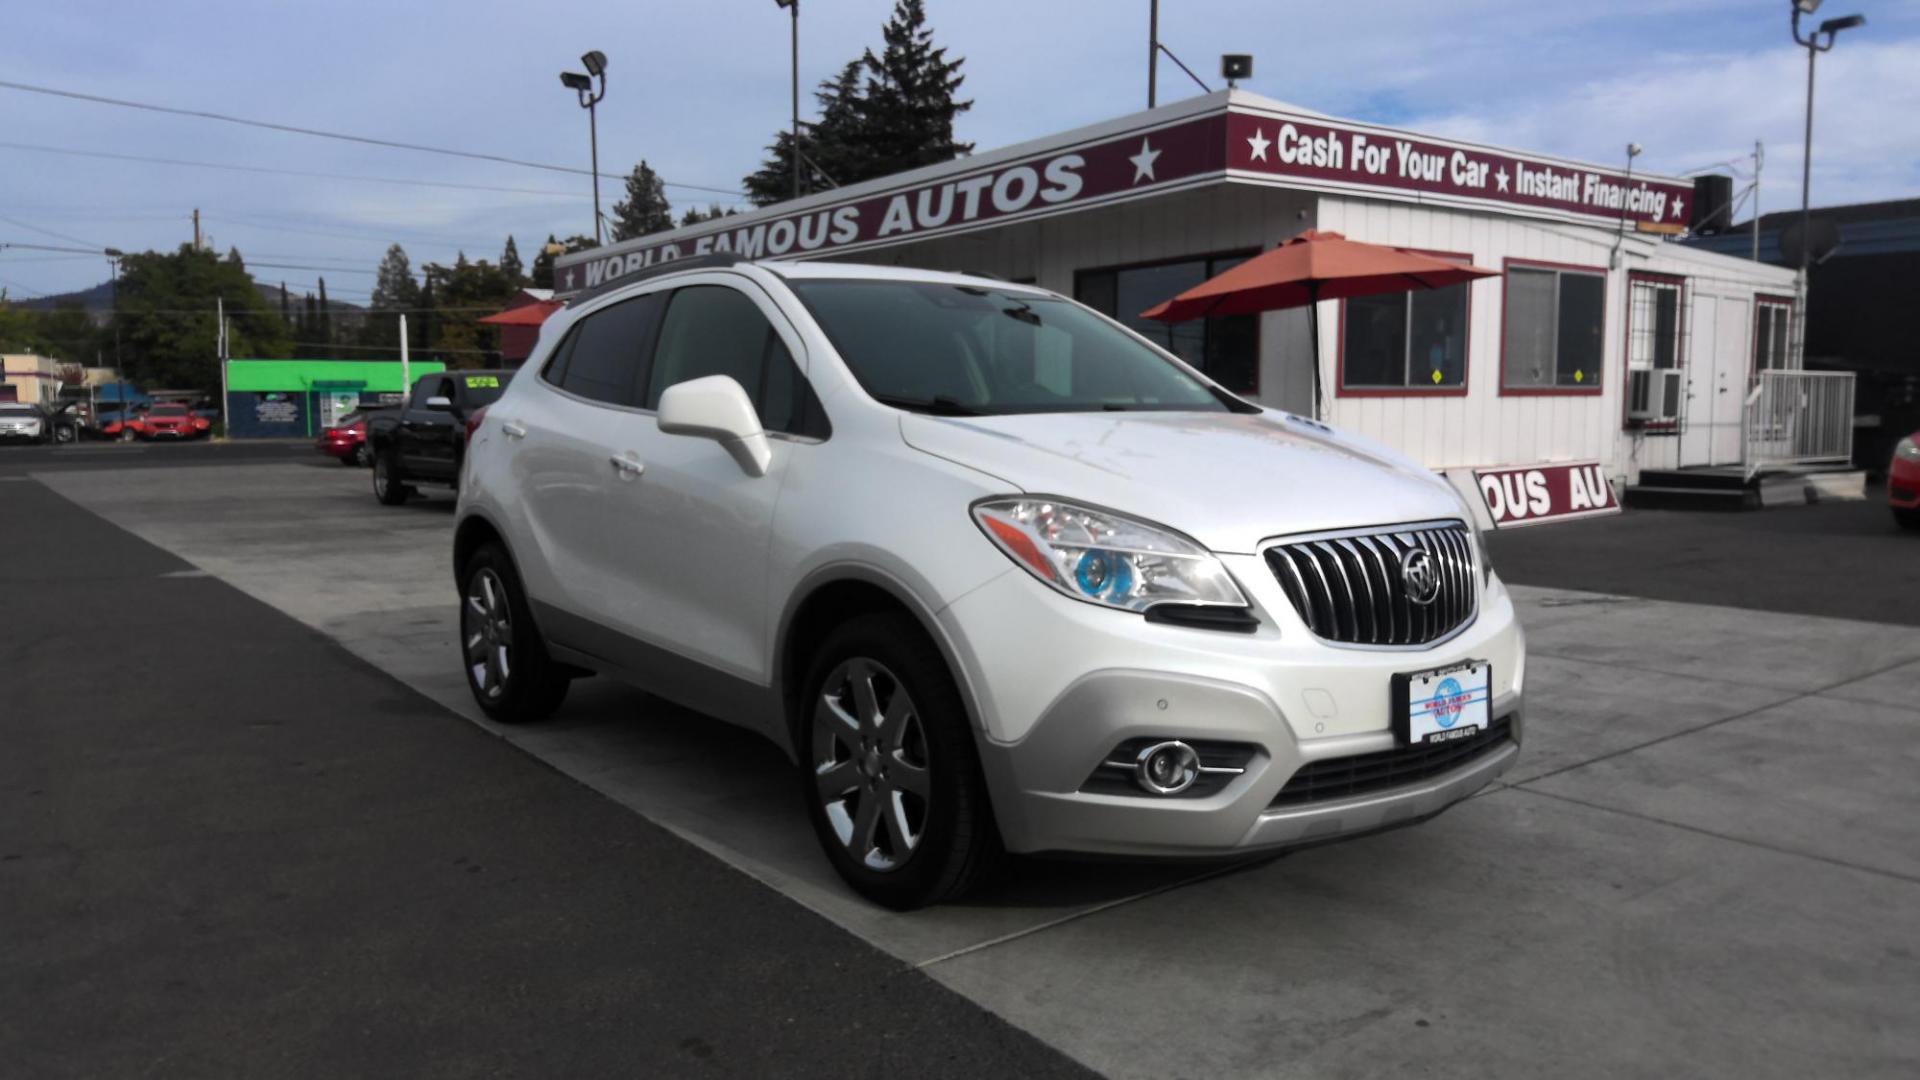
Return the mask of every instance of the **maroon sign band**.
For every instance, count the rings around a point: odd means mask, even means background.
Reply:
[[[1225,114],[1221,114],[1008,162],[1001,165],[892,192],[720,228],[692,237],[628,247],[607,254],[585,253],[581,261],[558,267],[558,292],[564,294],[595,286],[657,263],[687,256],[729,252],[748,258],[790,256],[940,234],[994,219],[1033,216],[1068,205],[1106,201],[1160,188],[1225,168]]]
[[[1475,470],[1475,480],[1496,529],[1621,512],[1621,508],[1601,465],[1594,461],[1504,469]]]
[[[1542,159],[1529,158],[1466,145],[1434,142],[1395,133],[1332,122],[1234,112],[1229,115],[1228,154],[1231,169],[1419,193],[1480,199],[1517,206],[1547,209],[1608,220],[1665,224],[1683,223],[1692,187]]]

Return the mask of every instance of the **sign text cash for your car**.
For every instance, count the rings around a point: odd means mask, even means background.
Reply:
[[[840,199],[817,195],[811,207],[783,212],[777,207],[707,226],[561,257],[556,268],[559,293],[571,294],[672,259],[725,252],[747,258],[796,257],[855,250],[1098,206],[1221,179],[1459,205],[1492,204],[1575,220],[1675,225],[1683,221],[1689,185],[1470,145],[1417,138],[1388,129],[1311,117],[1236,109],[1090,139],[967,169],[965,159],[945,167],[951,177],[926,177]]]

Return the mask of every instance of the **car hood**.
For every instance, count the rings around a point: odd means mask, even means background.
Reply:
[[[907,413],[900,424],[904,440],[916,449],[997,476],[1014,489],[1097,505],[1172,528],[1221,553],[1252,553],[1262,540],[1284,534],[1465,516],[1462,503],[1445,479],[1391,453],[1307,420],[1271,411],[1262,414],[1198,413],[1083,413],[953,418]]]

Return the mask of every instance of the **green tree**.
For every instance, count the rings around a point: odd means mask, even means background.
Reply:
[[[384,356],[397,358],[399,341],[398,332],[399,313],[420,305],[420,285],[415,281],[409,258],[400,244],[393,244],[386,251],[376,269],[376,280],[366,316],[361,319],[357,337],[357,344],[390,352],[359,352],[355,354],[372,359]],[[418,331],[412,335],[418,340]]]
[[[495,329],[478,323],[480,317],[503,308],[519,286],[501,268],[485,260],[469,261],[462,252],[451,267],[428,263],[422,268],[432,286],[421,298],[426,309],[420,324],[423,335],[422,354],[460,368],[482,367],[499,362]]]
[[[731,208],[723,209],[719,204],[711,204],[704,210],[698,207],[690,207],[681,218],[679,224],[681,228],[737,214],[737,210]]]
[[[216,354],[218,331],[215,313],[217,300],[234,322],[229,354],[236,357],[288,357],[291,340],[286,323],[276,316],[243,266],[183,243],[175,253],[147,252],[122,258],[116,321],[119,331],[125,375],[146,388],[217,390],[220,381]]]
[[[616,203],[613,209],[612,234],[616,242],[673,228],[673,220],[662,182],[643,159],[625,180],[626,198]]]
[[[870,49],[861,57],[866,77],[860,105],[862,135],[882,175],[950,160],[971,152],[974,146],[954,140],[953,125],[956,116],[971,109],[972,101],[955,101],[955,94],[966,78],[960,72],[964,59],[947,60],[945,48],[933,46],[933,30],[927,26],[923,0],[896,0],[893,14],[883,31],[885,46],[877,58]]]
[[[954,98],[963,81],[963,58],[948,59],[945,48],[933,45],[933,31],[927,26],[923,0],[896,0],[892,15],[882,31],[885,44],[879,56],[870,49],[846,65],[836,77],[822,82],[815,95],[821,118],[802,133],[803,194],[829,183],[843,186],[946,160],[971,152],[972,144],[954,140],[954,119],[973,104]],[[778,134],[761,169],[742,180],[750,198],[759,206],[792,197],[790,133]]]
[[[500,270],[515,287],[520,287],[525,281],[524,267],[513,236],[508,235],[499,263]]]

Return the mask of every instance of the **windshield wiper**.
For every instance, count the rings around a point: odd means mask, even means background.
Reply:
[[[984,415],[981,411],[970,407],[941,394],[927,399],[917,399],[883,395],[873,395],[875,400],[883,404],[906,410],[941,416],[975,416]]]

